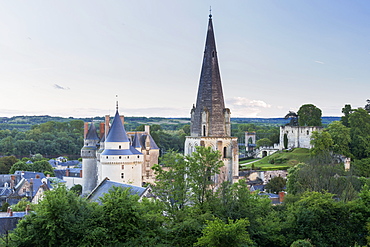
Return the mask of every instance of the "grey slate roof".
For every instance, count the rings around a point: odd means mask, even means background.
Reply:
[[[129,140],[126,132],[122,122],[119,115],[118,110],[117,110],[111,127],[108,134],[105,142],[129,142]]]
[[[139,136],[137,132],[135,132],[135,134],[133,138],[132,145],[134,148],[141,148],[142,146],[140,143]]]
[[[100,203],[100,199],[98,199],[104,195],[104,194],[110,192],[108,191],[114,187],[129,188],[130,190],[130,194],[133,195],[137,195],[141,197],[145,192],[148,188],[141,187],[117,182],[110,181],[107,177],[88,195],[87,200],[88,198],[91,202],[92,201]]]
[[[141,155],[143,154],[134,148],[131,145],[129,149],[104,149],[104,151],[100,154],[103,155],[132,155],[136,154]]]
[[[86,140],[99,140],[98,134],[97,133],[96,128],[93,122],[91,122],[89,129],[86,135]]]
[[[36,176],[37,176],[42,179],[42,178],[46,178],[45,177],[44,173],[39,172],[23,171],[16,171],[15,174],[17,175],[21,175],[23,178],[27,179],[36,178]]]
[[[202,128],[201,124],[202,118],[202,112],[206,109],[209,113],[209,119],[208,136],[225,136],[226,134],[224,126],[224,109],[225,109],[223,93],[219,68],[216,46],[212,21],[212,17],[210,14],[209,18],[208,27],[203,60],[199,84],[196,105],[193,109],[194,113],[194,118],[191,123],[191,136],[202,136]]]

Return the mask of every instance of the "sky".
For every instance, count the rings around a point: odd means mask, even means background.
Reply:
[[[49,1],[45,0],[0,0],[0,118],[22,115],[45,115],[69,117],[90,117],[114,114],[117,99],[120,113],[127,116],[166,117],[190,117],[190,111],[196,99],[208,21],[209,9],[212,5],[213,22],[226,107],[230,108],[232,117],[259,117],[264,118],[283,117],[290,111],[297,111],[302,104],[313,104],[322,110],[323,116],[342,116],[341,110],[345,104],[351,104],[353,108],[363,107],[370,96],[370,1],[364,0],[271,0],[209,1],[189,0],[185,1],[163,0],[78,0]]]

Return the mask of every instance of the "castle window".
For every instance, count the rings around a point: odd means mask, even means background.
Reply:
[[[203,127],[203,136],[206,136],[206,128],[204,124]]]
[[[124,170],[124,165],[122,165],[122,170]]]
[[[147,149],[146,154],[149,155],[149,150],[148,151]]]
[[[119,149],[121,149],[121,145],[119,145]]]
[[[216,56],[215,55],[215,51],[212,51],[212,57]]]
[[[124,179],[124,173],[121,173],[121,179]]]
[[[147,163],[147,167],[150,167],[150,165],[148,161]]]
[[[226,158],[227,157],[227,153],[226,155],[227,151],[227,149],[225,146],[223,149],[223,158]]]
[[[141,157],[139,156],[138,154],[137,158]]]
[[[146,177],[149,178],[149,171],[146,172]]]
[[[127,159],[129,159],[129,156],[127,156]]]
[[[307,130],[307,135],[309,135],[309,130]]]
[[[120,159],[123,157],[119,156],[119,160]]]
[[[108,156],[106,156],[106,159],[108,159]]]

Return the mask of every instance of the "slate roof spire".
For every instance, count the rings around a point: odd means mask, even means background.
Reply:
[[[89,128],[88,133],[87,131],[86,138],[84,139],[89,140],[99,140],[99,138],[97,134],[96,128],[93,122],[94,121],[92,121]]]
[[[129,140],[126,131],[124,127],[118,111],[118,109],[117,108],[116,113],[114,119],[108,134],[105,142],[129,142]]]
[[[205,136],[202,124],[202,112],[207,110],[208,114],[207,128],[208,130],[206,136],[225,136],[225,126],[224,111],[225,107],[222,87],[218,61],[216,45],[212,20],[212,15],[210,11],[207,33],[204,54],[198,90],[196,105],[192,112],[191,136]]]

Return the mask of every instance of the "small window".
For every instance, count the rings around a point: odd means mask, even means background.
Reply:
[[[307,135],[309,135],[309,130],[307,130]]]
[[[137,158],[141,157],[139,156],[138,154]]]
[[[121,173],[121,179],[124,179],[124,173]]]
[[[119,145],[119,149],[121,149],[121,145]]]
[[[227,147],[224,147],[223,150],[223,158],[226,158],[227,156]]]
[[[120,159],[123,157],[119,156],[119,160]]]
[[[124,170],[124,165],[122,165],[122,170]]]
[[[108,159],[108,156],[106,156],[106,159]]]
[[[150,175],[148,170],[146,173],[146,177],[149,178],[149,174]]]
[[[212,57],[216,56],[215,55],[215,51],[212,51]]]
[[[127,156],[127,159],[129,159],[129,156]]]

